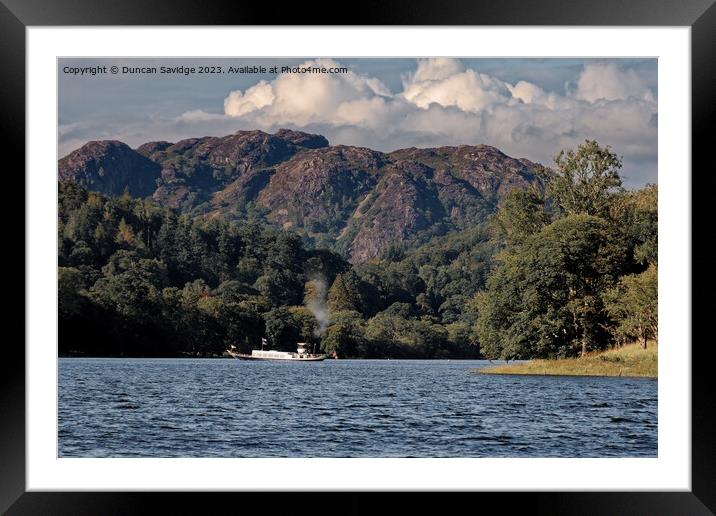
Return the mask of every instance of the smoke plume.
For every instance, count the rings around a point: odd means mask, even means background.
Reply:
[[[318,324],[313,334],[317,337],[322,337],[327,329],[329,322],[329,312],[326,301],[327,293],[327,285],[325,279],[317,277],[310,280],[308,287],[308,293],[306,297],[306,306],[314,314]]]

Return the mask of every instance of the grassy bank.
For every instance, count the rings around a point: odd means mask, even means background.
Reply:
[[[521,363],[503,365],[482,369],[475,369],[474,371],[483,374],[547,375],[588,376],[608,376],[649,377],[656,378],[658,374],[658,345],[654,342],[649,342],[646,351],[637,344],[629,344],[617,349],[588,354],[587,356],[573,359],[539,360],[533,360]]]

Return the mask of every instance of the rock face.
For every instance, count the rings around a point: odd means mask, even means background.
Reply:
[[[126,188],[131,195],[137,197],[144,197],[152,194],[156,190],[161,168],[158,164],[135,151],[125,144],[118,141],[91,141],[58,161],[58,176],[60,181],[73,181],[80,184],[89,190],[102,192],[111,195],[121,195]]]
[[[262,187],[275,166],[285,161],[301,150],[328,147],[328,141],[322,136],[287,130],[280,131],[274,135],[257,130],[253,131],[240,131],[232,135],[221,137],[192,138],[168,145],[164,142],[154,142],[142,145],[138,151],[147,153],[149,158],[162,166],[162,182],[153,197],[160,203],[175,208],[187,209],[210,200],[214,195],[214,202],[225,206],[233,201],[252,199],[257,193],[257,185]],[[221,193],[228,186],[229,192]]]
[[[332,247],[355,263],[371,260],[390,244],[467,227],[481,222],[494,211],[510,190],[541,182],[535,162],[510,157],[493,147],[484,145],[445,147],[427,149],[411,148],[384,153],[365,148],[339,145],[331,147],[323,136],[283,129],[273,134],[257,131],[240,131],[229,136],[193,138],[174,143],[160,141],[146,143],[134,150],[119,142],[91,142],[60,160],[60,179],[77,181],[90,189],[113,195],[121,194],[126,186],[135,197],[151,195],[160,204],[199,215],[240,217],[259,216],[276,225],[297,231],[317,245]]]
[[[349,248],[349,259],[353,262],[363,262],[377,256],[383,248],[395,242],[401,242],[426,229],[444,217],[445,213],[438,196],[438,189],[432,181],[433,172],[429,167],[410,161],[399,161],[388,166],[376,187],[361,208],[365,213],[355,213],[350,223],[349,233],[355,233]]]
[[[268,209],[270,218],[284,227],[301,226],[312,232],[327,232],[343,226],[346,219],[356,207],[359,199],[375,186],[378,180],[378,172],[385,162],[383,154],[364,148],[337,146],[305,151],[277,167],[268,184],[258,196],[258,204]]]
[[[536,179],[535,172],[537,165],[525,159],[517,159],[509,157],[496,148],[486,145],[464,146],[444,147],[433,149],[420,149],[414,148],[399,150],[390,154],[392,158],[409,159],[429,166],[438,173],[446,184],[458,184],[462,186],[459,190],[476,192],[486,201],[497,204],[514,187],[524,188]]]

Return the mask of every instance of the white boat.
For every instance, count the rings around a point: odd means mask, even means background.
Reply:
[[[251,355],[247,354],[237,353],[234,345],[226,351],[231,357],[243,360],[260,360],[283,361],[321,361],[326,359],[328,355],[322,354],[314,354],[309,352],[307,343],[297,342],[297,352],[290,352],[271,350],[264,350],[265,339],[262,339],[262,350],[252,350]]]

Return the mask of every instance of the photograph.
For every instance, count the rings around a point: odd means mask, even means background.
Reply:
[[[24,346],[6,346],[0,374],[0,514],[229,514],[269,496],[268,512],[336,511],[363,515],[397,493],[406,512],[457,494],[475,508],[496,504],[535,514],[714,514],[712,346],[698,333],[708,319],[708,275],[700,272],[708,188],[714,84],[715,1],[640,0],[632,6],[540,0],[539,4],[460,2],[450,7],[419,1],[409,9],[394,3],[367,4],[344,19],[301,6],[170,3],[0,0],[1,118],[5,132],[7,191],[24,197],[24,223],[8,224],[8,245],[24,249]],[[321,504],[295,503],[314,494]]]
[[[659,58],[653,57],[359,57],[307,55],[296,57],[57,57],[57,176],[42,179],[56,188],[57,347],[45,351],[57,355],[57,458],[659,458],[658,333]]]

